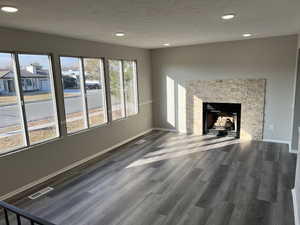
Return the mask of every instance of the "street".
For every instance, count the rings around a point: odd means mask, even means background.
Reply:
[[[52,101],[47,100],[45,101],[40,101],[27,103],[25,107],[26,109],[26,116],[28,121],[34,121],[43,119],[49,117],[53,116],[53,110]],[[19,123],[19,109],[17,105],[11,105],[9,106],[0,106],[0,128],[8,127]],[[87,94],[88,101],[88,105],[89,109],[98,108],[102,106],[102,93],[97,90],[89,90]],[[66,105],[65,109],[67,112],[67,114],[82,111],[82,106],[80,103],[80,96],[73,97],[69,97],[65,99],[65,105]]]

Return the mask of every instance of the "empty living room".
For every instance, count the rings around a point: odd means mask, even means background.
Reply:
[[[300,163],[297,159],[300,147],[300,0],[257,0],[163,0],[159,1],[141,0],[69,0],[36,1],[0,0],[0,225],[300,225]]]

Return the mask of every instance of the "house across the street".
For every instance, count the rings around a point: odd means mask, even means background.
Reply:
[[[50,90],[50,82],[49,78],[48,71],[42,69],[42,66],[38,65],[31,64],[24,69],[21,69],[21,76],[22,90],[26,92],[29,91],[41,91],[41,92],[45,91],[45,92]],[[9,94],[15,92],[14,77],[14,72],[10,70],[4,70],[0,71],[0,94]]]

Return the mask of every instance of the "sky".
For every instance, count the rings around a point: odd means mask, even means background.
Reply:
[[[66,67],[75,67],[75,66],[79,68],[80,67],[80,63],[79,58],[73,57],[60,57],[60,61],[61,65],[63,68]]]
[[[27,65],[29,65],[33,63],[38,63],[42,65],[44,69],[48,69],[49,68],[48,57],[47,55],[39,55],[23,54],[19,54],[19,57],[20,67],[24,69]],[[9,66],[7,65],[12,65],[13,61],[12,62],[12,57],[10,53],[0,53],[0,69],[5,69]],[[79,58],[71,57],[61,57],[61,63],[63,67],[71,67],[79,65]]]
[[[49,67],[48,56],[46,55],[37,55],[23,54],[19,54],[19,58],[20,66],[21,68],[25,68],[26,66],[31,64],[34,63],[38,63],[42,65],[44,69],[48,69]],[[10,65],[13,65],[12,55],[9,53],[0,53],[0,69],[7,68],[9,64]]]

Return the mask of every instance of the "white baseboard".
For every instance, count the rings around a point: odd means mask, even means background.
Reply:
[[[274,139],[263,139],[263,141],[268,142],[280,143],[289,144],[292,142],[288,141]]]
[[[293,189],[291,190],[292,194],[293,203],[294,213],[295,225],[300,225],[299,222],[298,207],[296,193],[295,189]]]
[[[125,140],[117,144],[102,151],[98,153],[78,161],[47,176],[35,181],[30,183],[15,190],[4,195],[0,196],[0,200],[3,200],[8,199],[29,189],[46,181],[56,176],[76,167],[89,161],[106,153],[129,142],[141,136],[150,132],[155,129],[149,129],[135,136]]]
[[[277,143],[288,144],[289,148],[289,152],[294,154],[296,153],[297,155],[297,150],[292,150],[291,147],[291,141],[278,140],[274,139],[264,139],[261,141],[268,142],[272,142]]]

